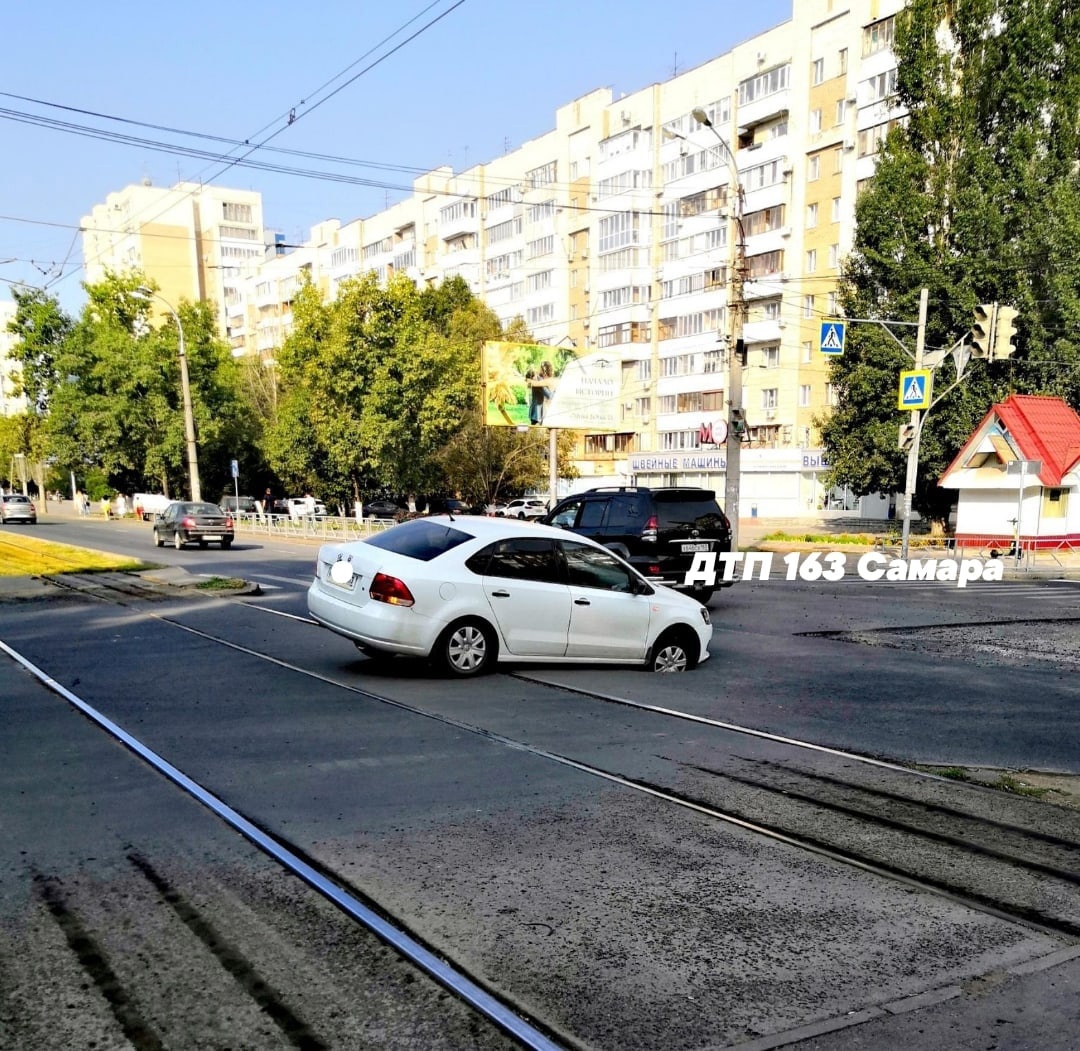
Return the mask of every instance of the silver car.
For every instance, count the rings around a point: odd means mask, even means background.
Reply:
[[[0,497],[0,524],[6,524],[10,522],[20,522],[33,524],[37,523],[36,507],[29,497],[21,494],[8,494]]]

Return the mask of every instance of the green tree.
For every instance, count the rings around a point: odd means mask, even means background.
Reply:
[[[965,380],[941,401],[924,422],[915,508],[934,519],[943,519],[953,495],[936,487],[937,478],[990,405],[1012,391],[1054,393],[1080,405],[1080,348],[1076,336],[1080,302],[1076,249],[1080,244],[1080,181],[1076,173],[1080,95],[1080,9],[1054,0],[913,0],[896,16],[897,102],[909,113],[905,122],[888,133],[874,178],[857,200],[855,244],[844,270],[840,299],[847,317],[915,322],[921,288],[930,289],[927,348],[949,347],[971,327],[975,304],[1001,302],[1019,307],[1017,354],[1006,362],[971,361]],[[907,455],[897,448],[897,429],[907,416],[896,407],[899,374],[911,361],[880,327],[857,323],[850,326],[845,353],[829,366],[839,405],[820,425],[834,483],[850,485],[858,494],[903,490]],[[952,365],[940,367],[936,382],[941,390],[953,380]]]
[[[41,289],[16,286],[11,290],[16,306],[15,316],[8,326],[8,331],[19,338],[11,352],[11,357],[22,365],[19,371],[20,392],[25,394],[32,409],[36,411],[46,411],[49,398],[58,380],[56,356],[71,332],[74,321],[60,307],[58,300]]]

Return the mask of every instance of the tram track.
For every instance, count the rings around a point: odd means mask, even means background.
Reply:
[[[606,768],[307,669],[187,624],[170,615],[150,611],[146,615],[172,627],[365,698],[477,735],[491,742],[554,762],[692,813],[880,877],[1067,940],[1080,940],[1075,886],[1080,880],[1080,843],[1066,836],[1034,830],[893,790],[878,788],[797,768],[796,764],[729,755],[741,772],[661,755],[673,773],[665,783]],[[90,717],[326,898],[404,954],[529,1048],[574,1047],[572,1041],[559,1042],[542,1021],[524,1018],[529,1034],[511,1028],[525,1013],[446,958],[417,941],[420,952],[397,942],[408,923],[386,912],[340,874],[320,867],[297,846],[240,812],[224,813],[203,789],[167,763],[96,712]],[[796,750],[795,755],[824,754],[860,765],[862,769],[910,777],[910,785],[947,785],[954,796],[978,790],[890,763],[623,698],[569,687],[518,673],[514,677],[546,688],[637,709],[657,717],[686,719],[726,733],[761,739]],[[47,687],[90,716],[88,706],[38,669],[32,670]],[[442,967],[456,973],[483,996],[457,988]],[[956,869],[956,858],[964,859],[959,879],[944,870]],[[943,860],[939,869],[924,863],[935,855]],[[124,603],[132,596],[118,594],[105,601]],[[26,661],[0,642],[0,647],[26,666]],[[972,875],[979,866],[984,870],[979,881]],[[372,911],[362,916],[355,903]]]

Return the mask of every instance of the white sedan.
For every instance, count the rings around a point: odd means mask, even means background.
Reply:
[[[634,664],[665,672],[682,672],[707,659],[712,630],[709,611],[693,598],[649,582],[609,550],[592,541],[551,527],[489,517],[439,515],[408,521],[362,541],[322,545],[308,594],[308,610],[318,623],[347,638],[371,658],[401,655],[430,659],[449,674],[465,677],[491,670],[497,662],[534,663]]]

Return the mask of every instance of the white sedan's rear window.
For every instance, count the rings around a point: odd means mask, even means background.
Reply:
[[[430,519],[417,519],[393,527],[368,539],[367,544],[423,561],[430,561],[473,538],[470,534]]]

